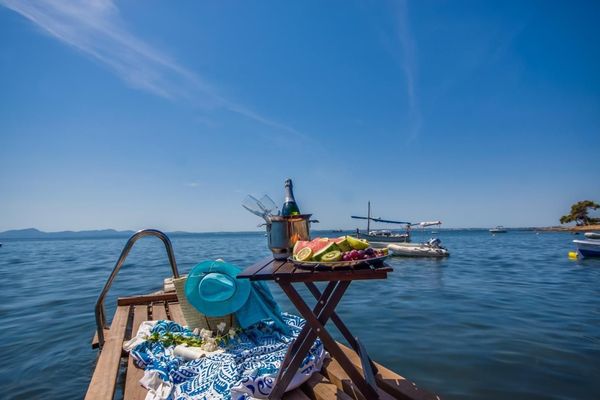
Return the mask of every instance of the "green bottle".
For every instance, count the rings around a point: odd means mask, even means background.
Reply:
[[[294,198],[293,191],[293,185],[291,179],[287,179],[285,182],[285,199],[284,204],[282,208],[282,215],[285,216],[299,215],[300,211],[298,206]]]

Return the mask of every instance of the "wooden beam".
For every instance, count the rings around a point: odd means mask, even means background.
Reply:
[[[352,398],[338,388],[319,373],[315,373],[301,386],[304,392],[311,400],[331,400],[335,399],[342,400],[352,400]]]
[[[440,400],[439,396],[420,388],[414,383],[379,364],[375,362],[378,372],[375,379],[380,387],[397,399],[412,400]],[[340,348],[361,373],[363,372],[361,362],[359,357],[353,350],[338,342]]]
[[[178,301],[177,296],[175,292],[171,292],[167,293],[164,293],[147,295],[127,297],[122,297],[118,298],[117,304],[120,306],[131,305],[144,304],[148,304],[153,302],[164,301],[171,301],[175,302]]]
[[[97,361],[96,367],[85,398],[87,400],[112,400],[114,395],[115,390],[120,358],[121,358],[122,346],[129,314],[129,306],[121,306],[116,309],[115,315],[111,324],[111,333],[106,339],[103,348]]]
[[[362,394],[343,369],[336,359],[331,358],[325,361],[323,368],[321,372],[330,382],[350,396],[352,399],[359,400],[368,400]],[[381,400],[394,400],[394,398],[380,388],[377,388],[377,392]]]
[[[152,303],[152,320],[168,320],[167,315],[165,307],[165,304],[161,302],[157,302],[159,303]]]
[[[179,303],[168,303],[168,308],[171,320],[172,320],[183,326],[187,326],[187,323],[182,312],[181,307]]]
[[[368,270],[335,270],[326,272],[322,271],[311,273],[285,275],[274,274],[276,280],[292,282],[315,282],[320,281],[324,282],[331,281],[346,281],[361,280],[382,279],[386,279],[389,271],[383,268],[382,269]],[[250,280],[273,280],[273,278],[268,278],[268,276],[258,275],[254,275]]]
[[[144,370],[137,367],[134,362],[133,357],[129,356],[126,373],[126,378],[124,395],[124,399],[131,400],[144,400],[147,394],[147,390],[139,383],[144,374]],[[135,336],[141,323],[148,319],[148,305],[136,305],[134,309],[134,317],[133,319],[131,335]]]

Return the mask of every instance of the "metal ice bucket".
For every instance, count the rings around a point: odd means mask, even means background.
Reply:
[[[271,221],[267,226],[268,245],[273,254],[274,259],[281,260],[286,259],[292,254],[292,250],[297,241],[302,240],[310,240],[310,222],[319,222],[315,220],[310,220],[311,214],[301,214],[290,216],[271,216]]]

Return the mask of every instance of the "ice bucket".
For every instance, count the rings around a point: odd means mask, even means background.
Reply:
[[[310,220],[311,214],[301,214],[290,216],[271,216],[271,221],[267,226],[268,245],[273,254],[274,259],[281,260],[286,259],[292,254],[292,250],[296,242],[300,240],[310,240],[310,222],[319,222],[314,220]]]

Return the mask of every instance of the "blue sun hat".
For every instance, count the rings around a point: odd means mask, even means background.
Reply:
[[[236,279],[236,277],[241,271],[237,266],[221,261],[205,261],[195,266],[189,274],[185,283],[185,295],[189,303],[202,313],[209,317],[219,317],[234,313],[242,307],[247,301],[249,297],[251,289],[251,283],[246,279]]]

